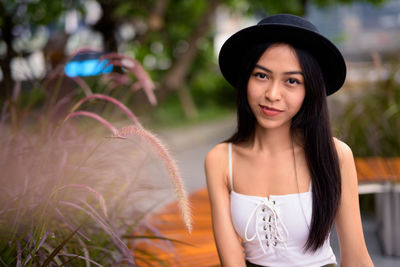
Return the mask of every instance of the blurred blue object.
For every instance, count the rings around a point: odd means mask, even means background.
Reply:
[[[109,64],[109,60],[98,60],[104,53],[96,52],[83,52],[79,53],[75,56],[65,65],[64,70],[65,74],[70,77],[85,76],[94,76],[109,73],[113,71],[113,65]]]

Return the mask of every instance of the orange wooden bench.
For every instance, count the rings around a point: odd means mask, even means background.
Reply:
[[[152,260],[152,266],[214,266],[220,266],[218,256],[213,237],[210,206],[207,189],[202,189],[190,195],[190,199],[193,217],[193,230],[192,234],[188,234],[181,217],[179,208],[176,202],[170,204],[166,206],[159,212],[150,218],[150,223],[159,230],[164,236],[168,238],[185,242],[186,244],[173,243],[173,250],[168,248],[165,241],[155,241],[151,244],[141,243],[136,246],[140,249],[151,249],[153,253],[156,252],[158,258],[165,262],[161,263]],[[139,266],[146,266],[145,264],[141,265],[141,261],[137,261]]]
[[[156,261],[152,261],[152,266],[220,266],[218,256],[213,237],[211,221],[211,213],[207,189],[202,189],[190,195],[194,225],[194,229],[191,235],[187,232],[181,217],[179,208],[176,202],[166,206],[159,212],[153,215],[150,220],[152,225],[158,229],[165,237],[182,241],[191,245],[179,244],[174,244],[173,249],[169,249],[165,245],[165,241],[153,241],[149,244],[141,243],[138,246],[139,249],[151,249],[153,253],[156,253],[158,258],[164,260],[164,265]],[[400,158],[389,158],[385,159],[376,157],[377,158],[355,158],[356,166],[359,182],[360,193],[378,193],[391,188],[391,183],[400,183]],[[138,266],[146,266],[141,264],[140,260],[138,260]]]
[[[368,158],[356,158],[355,161],[359,183],[359,194],[374,193],[378,193],[387,192],[392,189],[393,184],[400,182],[400,158],[391,158],[372,157]]]

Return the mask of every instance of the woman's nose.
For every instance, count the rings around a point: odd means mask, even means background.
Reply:
[[[281,96],[280,87],[278,82],[276,81],[272,82],[266,91],[265,96],[271,102],[280,100]]]

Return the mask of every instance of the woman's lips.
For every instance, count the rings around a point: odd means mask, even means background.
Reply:
[[[260,105],[261,110],[266,116],[270,116],[270,117],[279,115],[282,111],[283,110],[276,109],[271,107]]]

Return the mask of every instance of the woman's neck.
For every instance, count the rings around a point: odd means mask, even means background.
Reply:
[[[290,150],[292,149],[292,137],[290,127],[273,129],[269,129],[263,128],[258,125],[256,125],[254,134],[253,138],[249,144],[252,148],[259,151],[263,151],[269,153],[275,153]]]

